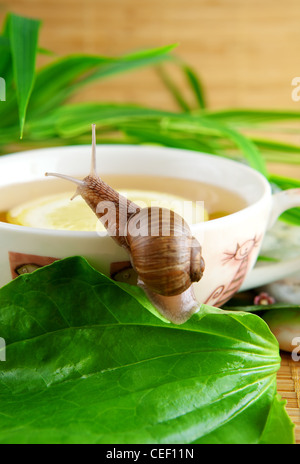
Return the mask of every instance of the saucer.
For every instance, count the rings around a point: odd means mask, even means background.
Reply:
[[[267,233],[264,239],[260,253],[261,258],[265,257],[271,259],[272,261],[259,260],[245,281],[240,291],[244,291],[263,286],[295,274],[300,271],[300,227],[287,224],[282,221],[278,221]]]

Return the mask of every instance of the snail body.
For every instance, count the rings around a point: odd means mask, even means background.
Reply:
[[[148,297],[161,314],[169,320],[178,324],[185,322],[191,315],[200,308],[194,294],[192,284],[200,280],[203,274],[205,266],[201,253],[201,247],[197,239],[193,237],[189,226],[181,216],[174,212],[165,208],[155,207],[141,208],[117,192],[102,180],[96,173],[96,146],[95,125],[93,125],[92,162],[91,173],[81,181],[61,174],[46,173],[46,175],[60,177],[77,184],[77,190],[74,197],[80,194],[106,228],[110,236],[123,248],[128,252],[132,265],[138,276],[138,285],[143,288]]]

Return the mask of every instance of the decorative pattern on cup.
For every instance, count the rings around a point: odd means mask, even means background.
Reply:
[[[58,258],[48,257],[15,252],[8,252],[9,260],[12,278],[14,279],[19,276],[25,274],[30,273],[41,267],[51,264],[59,259]]]
[[[224,252],[223,265],[230,263],[231,266],[237,267],[235,274],[229,283],[221,285],[216,288],[205,302],[205,304],[209,304],[218,307],[223,306],[240,288],[247,274],[249,267],[250,259],[254,249],[259,245],[261,238],[254,237],[254,238],[246,240],[241,245],[237,242],[236,248],[234,252]]]

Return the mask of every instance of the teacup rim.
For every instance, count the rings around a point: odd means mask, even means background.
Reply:
[[[120,149],[124,148],[129,149],[146,151],[155,150],[161,150],[169,153],[173,152],[186,153],[192,156],[202,156],[216,160],[221,163],[230,164],[243,169],[253,176],[255,176],[264,188],[264,192],[258,200],[235,212],[225,216],[207,221],[190,225],[191,231],[194,232],[216,228],[223,224],[238,220],[243,216],[247,216],[262,203],[266,201],[266,196],[271,197],[272,193],[271,186],[265,176],[250,166],[241,162],[224,157],[208,153],[185,149],[161,146],[122,144],[99,144],[97,149],[102,149],[113,148]],[[73,231],[54,229],[38,228],[30,227],[7,223],[0,222],[0,229],[15,231],[22,231],[22,233],[48,236],[80,238],[86,238],[107,237],[108,233],[104,232],[90,231]],[[68,151],[74,149],[79,150],[81,149],[90,150],[90,145],[84,144],[82,145],[74,145],[47,147],[22,151],[1,156],[0,161],[0,165],[2,160],[12,159],[18,157],[36,155],[41,156],[37,153],[41,152],[46,155],[49,151]]]

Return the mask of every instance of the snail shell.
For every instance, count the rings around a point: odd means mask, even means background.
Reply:
[[[92,209],[114,240],[129,253],[132,265],[138,275],[138,285],[143,288],[148,297],[161,314],[173,323],[180,324],[184,322],[200,308],[194,294],[192,283],[200,280],[203,274],[205,266],[201,253],[201,247],[196,238],[192,236],[189,226],[181,216],[165,208],[153,207],[140,209],[137,205],[121,195],[104,182],[96,173],[96,146],[95,125],[93,125],[92,162],[91,173],[81,181],[61,174],[45,173],[49,175],[63,178],[77,184],[77,190],[73,198],[77,195],[81,195],[88,205]]]
[[[193,282],[199,281],[202,276],[204,269],[204,262],[201,256],[201,248],[198,242],[192,235],[189,227],[182,217],[172,211],[164,208],[154,207],[144,208],[129,220],[128,227],[127,242],[129,246],[131,255],[132,263],[139,277],[149,289],[158,294],[168,296],[179,295],[189,288]],[[132,230],[138,229],[140,233],[136,235],[132,234]],[[137,229],[137,223],[141,224]]]

